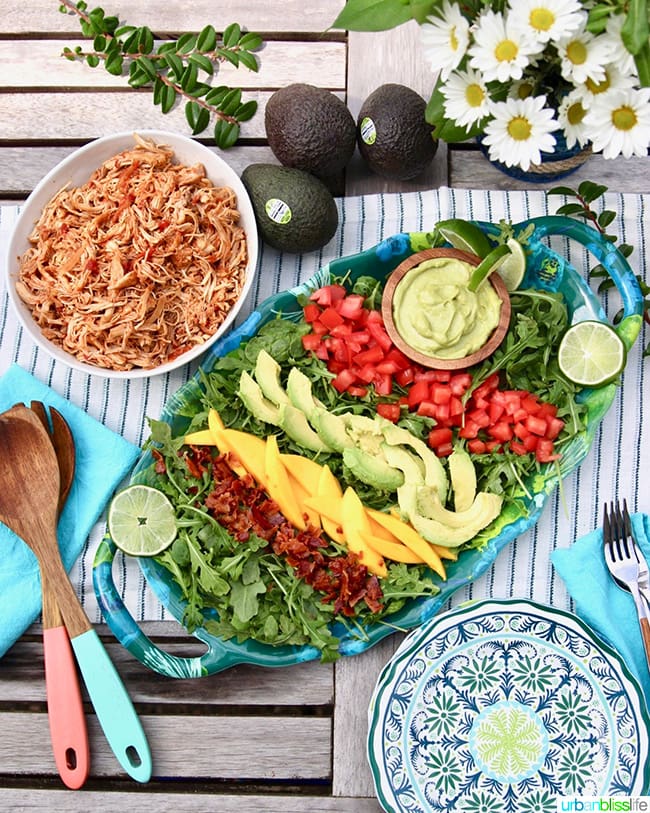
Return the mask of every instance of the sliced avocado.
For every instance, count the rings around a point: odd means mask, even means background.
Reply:
[[[330,452],[333,450],[323,442],[315,431],[310,426],[304,413],[290,403],[283,404],[278,408],[279,414],[279,425],[291,439],[304,448],[318,452]]]
[[[257,419],[276,426],[280,426],[280,416],[278,407],[269,400],[265,398],[260,386],[246,371],[242,371],[240,378],[238,394],[240,398],[246,407]]]
[[[403,473],[405,482],[409,482],[424,485],[424,464],[420,458],[401,446],[394,446],[384,443],[382,447],[383,453],[388,464],[398,469]]]
[[[495,505],[501,506],[501,497],[488,492],[481,492],[477,493],[470,507],[463,511],[451,511],[442,505],[435,491],[426,487],[416,489],[416,503],[419,510],[423,504],[422,497],[425,496],[426,502],[426,514],[422,509],[417,512],[436,520],[446,526],[453,528],[460,528],[466,525],[472,525],[484,515],[489,513]],[[423,491],[428,491],[427,496],[423,495]]]
[[[323,408],[315,410],[312,414],[310,420],[312,425],[323,442],[337,452],[342,453],[345,448],[349,448],[354,446],[354,441],[348,433],[347,434],[345,421],[339,416]]]
[[[405,428],[398,426],[387,421],[383,421],[381,425],[384,438],[388,444],[410,446],[419,456],[423,462],[425,470],[424,480],[425,484],[437,490],[443,504],[446,499],[448,488],[448,479],[443,465],[440,460],[425,442],[415,436]]]
[[[343,449],[343,461],[353,475],[363,482],[379,490],[394,491],[404,483],[404,475],[400,470],[389,465],[385,460],[378,456],[369,454],[357,447]]]
[[[418,533],[429,542],[447,547],[457,547],[469,541],[499,515],[501,508],[502,500],[500,496],[486,492],[481,492],[482,496],[477,505],[477,510],[471,515],[467,514],[462,524],[456,527],[445,524],[438,519],[425,516],[418,512],[417,501],[418,486],[407,483],[398,489],[398,496],[400,507]]]
[[[281,367],[277,362],[263,347],[259,352],[256,361],[254,376],[261,389],[264,396],[273,403],[278,405],[289,402],[289,397],[280,382],[280,377]]]
[[[362,451],[375,456],[382,456],[381,447],[384,439],[379,422],[366,416],[359,415],[352,413],[343,413],[340,417],[345,421],[347,432],[354,441],[354,445]]]
[[[476,496],[477,480],[474,464],[468,452],[463,447],[456,447],[448,459],[449,471],[455,511],[459,513],[470,508]]]
[[[287,383],[286,392],[291,403],[302,412],[310,422],[314,411],[320,408],[324,408],[322,402],[315,398],[312,392],[312,384],[310,379],[298,368],[292,366],[287,379]]]

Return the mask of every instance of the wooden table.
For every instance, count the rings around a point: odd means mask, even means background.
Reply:
[[[379,810],[365,758],[367,704],[378,673],[400,640],[397,634],[361,656],[342,660],[334,666],[311,663],[279,670],[241,667],[198,681],[174,681],[149,672],[118,645],[106,627],[99,627],[155,746],[155,776],[146,787],[137,786],[121,772],[89,710],[93,773],[82,791],[66,792],[56,773],[50,749],[42,672],[42,649],[39,627],[32,628],[0,661],[0,806],[6,810],[47,810],[112,811],[120,809],[195,811],[342,811],[375,813]],[[57,13],[57,0],[4,0],[0,17],[0,202],[20,203],[48,170],[82,143],[111,132],[149,127],[187,132],[182,110],[174,110],[163,120],[147,92],[130,90],[123,79],[60,58],[62,46],[80,41],[77,19]],[[401,82],[428,96],[433,81],[420,56],[415,24],[382,34],[358,34],[327,30],[342,6],[341,0],[267,2],[226,0],[218,5],[201,0],[183,5],[161,0],[109,0],[105,11],[133,24],[147,24],[156,32],[198,31],[210,21],[218,29],[232,20],[265,36],[259,74],[223,68],[219,82],[241,85],[260,103],[260,112],[243,128],[241,142],[226,155],[238,173],[251,162],[275,161],[265,141],[263,107],[274,90],[298,80],[336,91],[356,115],[365,97],[383,82]],[[394,185],[368,173],[357,154],[346,172],[346,195],[436,188],[442,186],[513,189],[526,187],[493,169],[472,144],[449,149],[442,144],[428,173],[412,182]],[[596,156],[571,179],[595,178],[617,191],[646,192],[650,187],[647,159],[607,162]],[[145,631],[168,651],[193,655],[197,648],[176,624],[149,622]]]

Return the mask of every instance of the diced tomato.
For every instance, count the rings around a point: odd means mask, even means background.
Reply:
[[[353,321],[358,321],[362,316],[364,300],[363,296],[354,294],[351,294],[337,302],[337,310],[341,317]]]
[[[357,378],[356,374],[348,368],[343,368],[331,382],[332,386],[339,392],[345,392],[350,386],[356,382]]]
[[[433,427],[428,434],[428,444],[432,449],[436,449],[444,444],[450,443],[453,438],[453,432],[451,428],[445,427]]]
[[[554,453],[554,446],[553,441],[542,438],[539,438],[535,452],[537,461],[542,463],[551,462],[560,458],[560,454]]]
[[[433,383],[430,388],[430,399],[437,404],[448,404],[451,397],[451,390],[447,384],[437,383]]]
[[[513,430],[511,425],[505,421],[500,421],[486,428],[486,430],[489,436],[498,441],[503,443],[511,440],[513,436]]]
[[[460,428],[459,433],[459,437],[466,439],[472,439],[477,438],[480,428],[475,422],[470,419],[466,419],[464,425]]]
[[[449,443],[442,444],[435,448],[435,452],[438,457],[445,457],[451,455],[454,450],[453,442],[447,442]]]
[[[396,347],[392,347],[386,354],[386,360],[390,360],[396,364],[398,369],[403,370],[412,366],[412,362]]]
[[[523,455],[528,453],[526,446],[519,441],[511,440],[509,447],[512,451],[519,455]]]
[[[404,369],[399,370],[395,375],[395,380],[398,385],[402,387],[406,387],[414,381],[415,372],[413,366],[409,366]]]
[[[400,369],[396,362],[386,357],[381,361],[377,365],[377,372],[381,374],[386,374],[395,375]]]
[[[557,406],[551,403],[546,402],[544,403],[539,403],[538,408],[536,414],[542,417],[550,417],[555,418],[557,414]]]
[[[563,420],[555,417],[548,417],[546,421],[547,425],[547,429],[545,435],[546,439],[555,440],[564,427],[565,424]]]
[[[319,318],[321,311],[319,305],[314,302],[309,302],[303,309],[303,316],[306,322],[310,324],[314,322]]]
[[[351,384],[347,389],[348,394],[354,397],[362,398],[366,396],[368,392],[368,387],[363,387],[355,384]]]
[[[415,409],[423,401],[428,399],[429,395],[429,385],[428,381],[422,379],[418,380],[416,376],[416,381],[410,389],[408,393],[408,401],[409,409]]]
[[[385,353],[392,348],[392,341],[388,335],[383,325],[383,324],[369,318],[367,323],[367,327],[370,334]]]
[[[429,400],[422,400],[417,407],[417,414],[424,417],[429,417],[433,418],[437,420],[439,416],[439,405],[436,404]]]
[[[347,292],[344,286],[336,284],[332,284],[323,286],[315,291],[310,295],[310,300],[326,307],[337,301],[341,300],[346,296]]]
[[[375,378],[373,383],[374,383],[375,392],[379,395],[385,396],[392,393],[393,383],[392,375],[378,373]]]
[[[547,428],[547,424],[545,420],[534,415],[529,415],[526,419],[525,424],[526,428],[533,434],[542,437],[546,434]]]
[[[486,446],[485,442],[477,438],[475,438],[468,441],[467,448],[470,453],[478,455],[486,453]]]
[[[377,413],[384,418],[394,423],[395,423],[399,420],[401,412],[400,405],[397,403],[379,403],[377,406]]]
[[[376,370],[375,365],[371,363],[367,363],[362,366],[358,369],[357,375],[360,380],[366,384],[370,384],[374,379],[376,374]]]
[[[472,380],[471,374],[467,373],[456,373],[450,377],[449,384],[451,391],[454,396],[460,396],[464,395],[468,388],[471,386]]]
[[[462,401],[458,396],[452,395],[449,400],[449,404],[450,414],[451,417],[460,416],[464,413],[465,409],[464,405]]]
[[[379,345],[374,345],[360,352],[356,356],[355,361],[360,367],[368,363],[377,364],[384,359],[384,352]]]

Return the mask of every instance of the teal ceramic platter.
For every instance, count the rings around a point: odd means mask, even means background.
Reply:
[[[363,637],[340,625],[332,630],[340,639],[339,653],[352,656],[369,648],[397,628],[412,629],[430,620],[457,590],[480,576],[494,561],[501,548],[536,524],[547,500],[558,484],[558,477],[566,477],[586,456],[599,423],[614,399],[616,386],[612,384],[593,390],[584,390],[578,395],[587,406],[587,430],[564,447],[559,468],[551,465],[544,467],[520,494],[528,512],[524,518],[509,516],[507,509],[490,527],[490,537],[484,548],[467,550],[447,569],[448,580],[439,583],[440,591],[435,597],[411,601],[385,622],[365,629]],[[515,224],[515,232],[532,225],[526,276],[521,286],[562,292],[574,321],[585,319],[607,320],[599,299],[568,261],[549,247],[546,237],[559,234],[580,242],[607,269],[620,294],[624,316],[615,328],[629,349],[634,342],[642,324],[643,299],[635,277],[623,255],[595,231],[580,222],[555,215]],[[133,655],[154,670],[175,677],[199,677],[245,662],[268,666],[282,666],[321,657],[315,647],[271,646],[250,640],[240,643],[218,639],[201,626],[192,633],[207,645],[204,654],[191,658],[177,658],[157,648],[142,632],[125,607],[113,580],[114,545],[106,539],[98,548],[93,569],[94,586],[103,615],[115,635]],[[277,318],[299,321],[303,315],[297,296],[308,294],[334,277],[371,275],[384,280],[407,256],[431,246],[431,234],[402,232],[359,254],[334,260],[301,286],[272,296],[253,312],[240,327],[221,339],[203,359],[202,370],[209,371],[216,360],[256,334],[261,325]],[[178,621],[182,621],[185,603],[168,571],[153,559],[141,558],[140,565],[147,582],[162,603]],[[200,403],[202,393],[199,373],[170,398],[160,418],[170,423],[174,436],[185,433],[193,405]],[[151,482],[153,457],[147,452],[140,460],[132,476],[133,482]],[[496,235],[497,227],[487,223],[478,223],[488,234]]]
[[[406,637],[379,677],[369,708],[368,757],[379,802],[389,813],[556,813],[559,797],[626,797],[642,795],[648,787],[648,716],[640,688],[618,656],[573,615],[526,601],[487,599],[443,614]]]

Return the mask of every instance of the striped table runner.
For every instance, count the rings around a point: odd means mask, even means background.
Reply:
[[[650,338],[646,332],[629,355],[623,385],[602,424],[588,458],[550,499],[537,526],[507,547],[484,576],[455,594],[451,604],[487,597],[523,597],[567,609],[571,603],[563,584],[550,565],[550,553],[557,547],[567,546],[599,524],[602,503],[617,496],[626,497],[631,510],[650,513],[650,492],[640,471],[650,463],[650,421],[644,420],[646,406],[650,410],[650,393],[646,380],[650,372],[650,360],[642,360],[642,349]],[[240,319],[271,294],[308,279],[321,265],[338,256],[353,254],[374,245],[386,237],[404,231],[428,231],[440,218],[457,217],[497,222],[502,218],[513,222],[555,212],[563,198],[547,197],[543,191],[513,192],[454,190],[445,187],[427,192],[356,197],[339,200],[340,226],[333,240],[323,250],[305,255],[284,255],[264,246],[260,254],[258,278]],[[142,445],[148,433],[147,417],[157,418],[167,398],[193,374],[197,365],[189,365],[171,374],[130,381],[114,381],[75,372],[38,349],[20,328],[7,297],[5,273],[8,239],[19,212],[19,206],[2,206],[0,210],[0,375],[13,361],[134,444]],[[620,213],[615,225],[620,238],[636,248],[630,261],[633,268],[650,282],[644,250],[650,239],[650,195],[607,194],[603,205]],[[164,620],[168,614],[146,586],[136,563],[117,557],[114,568],[116,584],[133,616],[139,620]],[[91,572],[94,553],[105,528],[103,519],[95,526],[71,575],[92,621],[102,621],[94,595]],[[595,262],[582,247],[559,238],[553,247],[568,258],[575,268],[586,275]],[[603,306],[613,314],[618,308],[618,295],[610,294]]]

